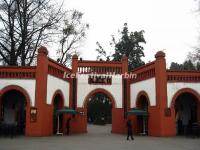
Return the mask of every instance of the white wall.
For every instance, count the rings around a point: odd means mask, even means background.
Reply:
[[[86,98],[89,93],[94,90],[100,88],[107,90],[113,97],[116,103],[117,107],[118,108],[122,108],[122,76],[120,75],[116,76],[112,76],[112,84],[110,85],[96,85],[88,84],[88,75],[85,75],[81,74],[83,75],[78,75],[78,77],[77,82],[78,80],[77,89],[77,106],[79,107],[83,107],[85,98]]]
[[[172,99],[175,93],[184,88],[190,88],[199,93],[200,95],[200,83],[190,83],[178,82],[176,83],[167,83],[167,89],[168,103],[168,107],[172,106],[171,105]]]
[[[10,85],[16,85],[22,87],[28,94],[30,98],[31,105],[34,106],[35,106],[35,89],[36,83],[35,79],[0,79],[0,90],[1,90],[6,87]]]
[[[70,91],[69,86],[69,82],[63,80],[55,77],[51,75],[48,75],[47,80],[47,104],[51,104],[52,103],[52,99],[54,95],[54,93],[58,90],[62,91],[62,93],[64,97],[64,106],[69,106],[69,93],[70,93],[69,89]]]
[[[131,84],[130,89],[130,94],[131,104],[131,108],[134,107],[136,107],[136,102],[137,100],[136,101],[137,95],[140,93],[138,92],[145,91],[147,93],[150,101],[151,106],[155,106],[156,104],[156,95],[155,82],[155,78],[150,78],[152,79],[149,79],[142,81]]]

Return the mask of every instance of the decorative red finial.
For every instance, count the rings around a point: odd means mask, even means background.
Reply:
[[[155,58],[165,57],[165,53],[163,51],[159,51],[155,54]]]
[[[72,57],[72,59],[78,59],[78,57],[75,53]]]
[[[38,49],[38,53],[42,53],[46,55],[48,55],[48,51],[46,47],[42,46]]]

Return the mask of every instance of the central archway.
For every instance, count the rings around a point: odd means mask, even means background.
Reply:
[[[91,124],[100,125],[112,124],[112,118],[113,120],[112,113],[113,109],[116,108],[116,103],[111,93],[104,89],[96,89],[92,91],[91,91],[86,97],[84,101],[83,106],[87,112],[87,123],[91,125]],[[111,130],[112,132],[112,129]]]

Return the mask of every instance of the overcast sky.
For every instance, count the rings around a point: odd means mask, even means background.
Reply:
[[[154,60],[154,55],[157,51],[162,50],[166,53],[166,57],[168,65],[173,61],[181,63],[185,60],[188,52],[193,50],[192,47],[197,45],[198,33],[198,25],[197,16],[194,12],[195,8],[197,8],[197,4],[195,0],[64,0],[64,7],[67,9],[76,9],[84,13],[84,21],[90,24],[90,28],[87,34],[87,38],[84,42],[82,47],[80,47],[81,53],[81,57],[84,59],[96,59],[97,54],[95,50],[97,48],[96,43],[98,40],[104,48],[110,55],[111,49],[109,45],[109,41],[111,41],[111,35],[118,35],[118,30],[123,28],[123,24],[126,22],[128,23],[129,31],[137,31],[144,30],[145,32],[144,36],[147,42],[144,46],[145,50],[144,49],[145,56],[144,61],[146,62]]]

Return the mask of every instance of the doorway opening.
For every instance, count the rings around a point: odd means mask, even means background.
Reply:
[[[198,108],[198,103],[199,103],[197,98],[193,94],[188,92],[183,92],[185,93],[181,93],[176,99],[175,101],[175,105],[176,123],[176,134],[179,135],[192,135],[194,131],[194,128],[197,124],[198,126],[198,112],[197,114]]]
[[[137,116],[137,120],[138,130],[139,134],[144,135],[148,135],[148,116],[146,115],[139,115]],[[137,107],[142,110],[146,111],[148,115],[148,108],[149,104],[147,96],[143,95],[142,95],[140,96],[139,97],[139,98],[137,102]]]
[[[1,104],[1,126],[1,134],[5,136],[9,136],[8,135],[12,136],[21,135],[25,135],[26,123],[26,107],[27,105],[26,98],[24,95],[24,94],[17,90],[9,90],[4,94],[2,95]]]
[[[87,102],[87,120],[89,124],[103,125],[108,124],[112,124],[112,103],[108,96],[106,94],[102,93],[97,93],[93,95],[89,98],[88,104]]]
[[[56,134],[63,133],[63,114],[57,114],[57,110],[59,110],[63,108],[64,106],[62,96],[61,94],[56,94],[53,100],[53,134]]]
[[[115,101],[112,95],[107,91],[103,89],[95,89],[95,90],[89,93],[85,100],[84,105],[84,106],[87,110],[87,123],[88,123],[87,127],[87,131],[90,133],[96,133],[100,134],[104,133],[107,134],[107,133],[112,131],[112,126],[113,126],[112,122],[113,118],[113,113],[112,113],[116,106]]]

